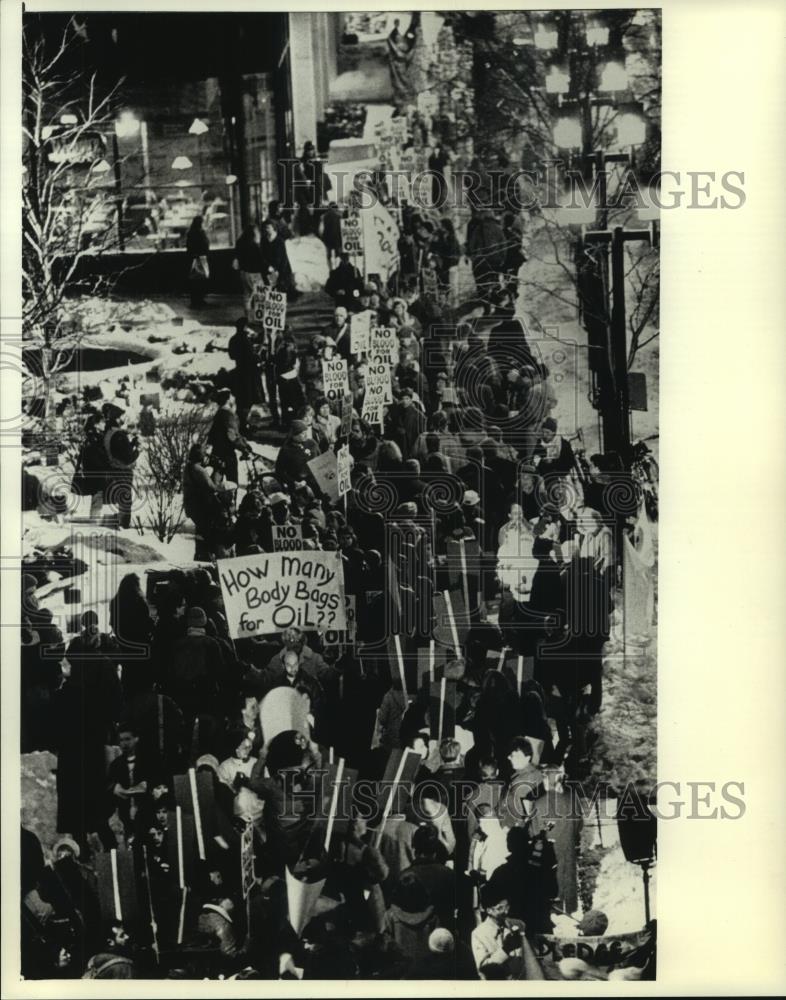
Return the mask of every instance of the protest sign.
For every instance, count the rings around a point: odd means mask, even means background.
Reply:
[[[325,646],[340,645],[354,645],[356,633],[356,596],[352,594],[345,594],[345,612],[347,625],[346,629],[330,629],[326,630],[323,636],[323,642]]]
[[[319,490],[334,501],[339,500],[337,472],[337,457],[333,450],[329,450],[310,460],[307,464]]]
[[[323,358],[322,363],[323,385],[326,398],[332,402],[343,397],[349,390],[347,363],[343,358],[335,358],[328,360]]]
[[[241,885],[243,898],[246,899],[255,883],[254,858],[253,826],[251,823],[247,823],[242,832],[240,842],[241,870]]]
[[[342,220],[341,225],[342,247],[344,252],[348,253],[353,265],[362,271],[364,267],[364,257],[362,232],[360,219],[354,215]]]
[[[438,296],[439,289],[437,273],[433,268],[425,268],[421,270],[422,285],[422,289],[424,296],[428,296],[436,300]]]
[[[337,457],[337,477],[338,494],[341,498],[351,491],[351,481],[350,477],[351,465],[351,460],[348,445],[344,445],[338,450]]]
[[[276,553],[270,554],[263,553],[221,560],[217,564],[229,630],[231,638],[242,638],[279,632],[294,625],[306,631],[321,628],[346,628],[343,567],[340,553],[315,551],[295,554]]]
[[[285,293],[276,291],[272,289],[267,289],[264,306],[263,321],[265,332],[270,333],[283,333],[285,325],[287,302]]]
[[[339,437],[343,438],[347,438],[351,432],[351,428],[353,412],[353,396],[349,393],[343,397],[341,404],[341,410],[340,414],[341,424],[339,430]]]
[[[578,959],[585,963],[596,978],[605,979],[609,973],[617,969],[636,967],[642,969],[653,954],[654,938],[652,931],[645,930],[638,932],[614,935],[561,938],[556,936],[535,934],[532,943],[535,955],[546,980],[561,980],[573,978],[571,964],[565,960]]]
[[[361,220],[366,274],[378,274],[385,283],[397,269],[399,264],[398,241],[400,234],[399,226],[389,211],[382,204],[376,204],[361,211]]]
[[[384,364],[392,365],[398,360],[399,346],[395,330],[390,327],[377,327],[371,328],[371,345],[369,362],[375,364]]]
[[[286,686],[274,688],[261,700],[259,722],[266,747],[281,732],[296,731],[307,736],[310,731],[307,706],[299,692],[293,688]]]
[[[244,305],[247,317],[250,323],[261,326],[264,324],[264,317],[267,287],[260,279],[254,285],[250,295],[247,295],[244,300]]]
[[[367,397],[363,404],[362,419],[372,426],[383,426],[384,422],[384,408],[385,404],[383,399],[369,400]]]
[[[371,310],[364,310],[351,316],[350,325],[350,350],[353,355],[359,356],[367,354],[370,349],[370,326],[372,314]]]
[[[364,409],[370,403],[382,402],[388,405],[393,402],[393,388],[391,384],[391,366],[385,361],[380,364],[370,364],[366,370],[366,394],[363,400]]]
[[[273,549],[275,552],[282,551],[298,551],[303,549],[303,541],[302,526],[289,524],[281,525],[275,524],[272,529],[273,537]]]

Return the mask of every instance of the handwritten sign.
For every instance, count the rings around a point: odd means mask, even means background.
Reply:
[[[370,208],[362,210],[361,221],[363,232],[363,240],[366,274],[378,274],[386,283],[399,265],[398,241],[400,234],[399,226],[389,211],[382,204],[375,204]]]
[[[438,298],[439,290],[437,272],[432,268],[424,268],[421,272],[423,294],[434,299]]]
[[[340,553],[336,552],[308,552],[288,555],[284,553],[261,554],[218,560],[217,565],[229,630],[231,638],[245,638],[279,632],[293,626],[306,630],[322,628],[346,628],[343,569]]]
[[[329,629],[324,632],[323,641],[324,645],[354,645],[356,633],[356,596],[353,594],[345,594],[345,603],[346,629]]]
[[[350,392],[342,398],[340,415],[341,423],[338,435],[342,438],[346,438],[350,435],[352,422],[353,410],[353,397]]]
[[[326,398],[332,402],[344,397],[349,390],[347,363],[343,358],[335,358],[328,360],[323,358],[322,363],[323,385]]]
[[[362,419],[369,424],[373,426],[383,426],[384,422],[384,401],[381,399],[373,401],[364,400]]]
[[[320,491],[334,501],[339,499],[338,491],[337,462],[336,455],[331,449],[308,461],[308,467]]]
[[[392,404],[391,367],[389,363],[376,363],[368,365],[366,376],[366,391],[364,399],[364,409],[372,404]]]
[[[372,314],[370,310],[363,310],[362,312],[355,314],[351,317],[350,338],[350,349],[352,354],[358,356],[364,355],[368,353],[370,349],[371,339],[371,330],[370,323]]]
[[[256,281],[251,292],[246,298],[244,304],[247,317],[252,324],[263,326],[264,324],[265,307],[267,292],[267,288],[263,281]]]
[[[350,216],[342,221],[341,225],[342,243],[343,251],[349,254],[352,264],[360,270],[363,270],[364,260],[363,240],[360,219],[356,216]]]
[[[339,497],[342,497],[351,491],[351,459],[348,445],[344,445],[337,451],[337,485]]]
[[[370,361],[375,364],[385,363],[392,365],[399,348],[395,330],[391,327],[382,327],[376,326],[371,329],[371,340]]]
[[[263,319],[263,325],[266,332],[276,332],[283,333],[285,327],[287,302],[285,293],[276,291],[272,289],[267,289],[265,299]]]
[[[303,541],[302,526],[289,524],[281,525],[275,524],[272,529],[273,539],[273,548],[275,552],[282,551],[298,551],[303,549]]]

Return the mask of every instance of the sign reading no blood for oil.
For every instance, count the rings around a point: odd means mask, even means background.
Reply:
[[[267,286],[261,281],[257,281],[254,285],[250,295],[246,296],[244,303],[247,317],[250,323],[260,326],[264,325],[265,306],[267,295]]]
[[[351,216],[341,221],[341,231],[343,251],[349,254],[352,264],[363,272],[364,262],[364,256],[361,225],[360,219],[356,216]]]
[[[376,404],[381,403],[390,405],[392,401],[391,364],[384,362],[382,363],[368,364],[366,375],[366,390],[364,398],[364,407],[372,403]]]
[[[329,360],[323,359],[322,364],[323,384],[326,398],[332,402],[345,396],[349,391],[348,373],[346,360],[339,358],[334,358]]]
[[[380,364],[385,363],[391,366],[394,362],[394,357],[398,352],[398,345],[395,330],[391,327],[384,327],[376,326],[371,328],[371,347],[369,361],[374,364]]]
[[[285,293],[271,289],[267,289],[264,306],[263,325],[266,332],[275,333],[283,333],[285,326],[287,302]]]
[[[276,633],[293,626],[306,630],[327,629],[346,629],[343,567],[340,554],[335,552],[309,552],[295,554],[275,553],[254,555],[218,560],[217,565],[230,636],[236,639]]]

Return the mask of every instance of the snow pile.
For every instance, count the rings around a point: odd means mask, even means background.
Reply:
[[[167,304],[146,299],[117,301],[96,296],[88,296],[70,301],[67,305],[68,315],[78,328],[85,330],[101,329],[116,324],[123,326],[141,326],[172,322],[179,318],[173,309]]]

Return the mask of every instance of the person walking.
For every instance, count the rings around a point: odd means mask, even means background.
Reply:
[[[245,228],[236,242],[233,266],[239,271],[244,304],[248,312],[250,300],[256,285],[262,281],[263,260],[260,242],[260,232],[258,226],[250,225]]]
[[[204,305],[210,272],[208,255],[210,247],[208,236],[203,227],[203,217],[199,214],[193,220],[186,237],[186,249],[189,266],[188,278],[189,282],[191,306],[196,308]]]

